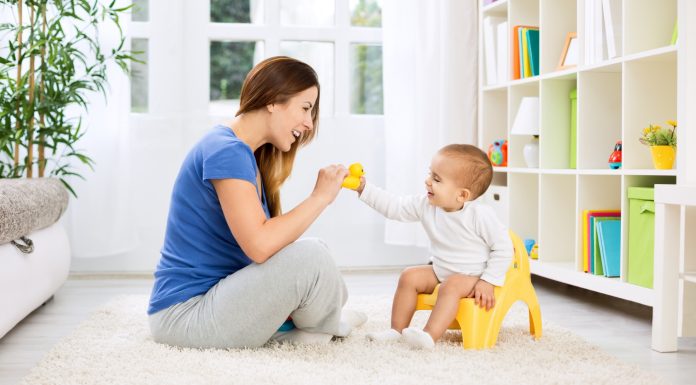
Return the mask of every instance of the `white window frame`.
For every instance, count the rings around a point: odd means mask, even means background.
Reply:
[[[140,59],[144,59],[146,67],[148,65],[148,83],[150,78],[149,73],[151,69],[149,59],[152,46],[150,26],[151,12],[152,11],[148,10],[148,21],[133,21],[130,14],[128,16],[128,22],[124,31],[127,39],[126,44],[127,50],[131,48],[133,39],[145,39],[148,43],[148,52],[139,56]],[[149,113],[151,110],[151,87],[149,83],[147,89],[148,91],[147,112],[135,112],[131,111],[132,105],[130,104],[132,99],[129,96],[129,111],[134,115],[143,115]],[[154,0],[148,0],[148,2],[152,2]]]
[[[331,26],[298,26],[282,25],[280,21],[280,0],[263,0],[263,24],[214,23],[210,21],[210,0],[149,0],[149,17],[147,22],[130,22],[125,32],[129,38],[148,38],[149,60],[148,112],[144,114],[133,113],[136,124],[154,119],[167,119],[184,118],[184,123],[218,122],[222,119],[232,119],[232,114],[223,117],[211,115],[209,107],[210,99],[210,41],[264,41],[264,57],[279,55],[281,41],[303,41],[330,42],[334,44],[334,102],[333,115],[321,117],[323,121],[335,120],[347,124],[357,119],[361,122],[369,121],[381,126],[383,115],[352,114],[350,110],[351,72],[349,50],[352,43],[382,45],[382,28],[350,26],[349,0],[335,0],[335,23]]]
[[[210,22],[210,0],[197,2],[197,6],[205,13],[205,24],[204,28],[209,45],[211,41],[264,41],[264,57],[280,55],[280,41],[291,41],[329,42],[334,44],[334,116],[338,118],[350,115],[350,73],[349,50],[351,44],[360,43],[378,45],[382,44],[382,28],[355,27],[350,25],[350,12],[348,0],[335,0],[335,24],[331,26],[294,26],[282,25],[280,18],[281,0],[265,0],[264,9],[265,24],[248,24],[214,23]],[[209,64],[205,68],[209,75]],[[209,56],[204,60],[209,63]]]

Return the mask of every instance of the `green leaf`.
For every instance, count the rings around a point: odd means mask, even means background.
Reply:
[[[73,197],[77,198],[77,195],[74,190],[68,182],[63,178],[59,178],[59,179],[70,193],[74,196]]]
[[[76,143],[86,134],[80,116],[67,116],[68,111],[73,111],[77,107],[88,113],[87,94],[96,91],[107,97],[108,81],[106,74],[106,64],[115,63],[126,72],[128,64],[136,59],[125,48],[124,39],[118,16],[131,9],[132,5],[116,8],[116,1],[111,1],[109,6],[102,5],[99,0],[27,0],[26,7],[47,7],[47,23],[45,32],[40,26],[43,18],[40,11],[35,13],[34,27],[25,21],[24,25],[17,25],[16,20],[0,23],[0,30],[4,38],[0,52],[0,144],[0,177],[23,175],[27,168],[22,165],[15,167],[13,160],[16,144],[22,149],[28,148],[27,128],[30,121],[34,121],[33,140],[38,141],[39,135],[43,138],[49,164],[53,166],[52,175],[60,176],[81,177],[70,167],[75,161],[93,168],[95,162],[89,155],[80,150],[75,150]],[[102,47],[98,44],[100,23],[107,18],[118,28],[119,45],[106,55],[101,51]],[[41,88],[35,86],[33,103],[29,103],[29,87],[28,60],[32,57],[36,59],[35,84],[44,84]],[[24,41],[20,56],[17,51],[16,34],[23,31]],[[16,81],[17,63],[21,63],[25,73]],[[16,0],[5,1],[1,3],[16,7]],[[72,26],[70,37],[64,30],[65,26]],[[41,125],[38,119],[39,114],[44,115],[45,123]]]

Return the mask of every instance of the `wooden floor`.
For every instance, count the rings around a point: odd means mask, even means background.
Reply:
[[[571,330],[621,360],[637,364],[645,370],[651,371],[674,384],[696,384],[696,338],[680,339],[680,351],[676,353],[658,353],[649,349],[650,335],[651,309],[637,304],[614,299],[606,296],[535,277],[534,282],[542,309],[544,319]],[[102,277],[80,278],[70,278],[50,302],[37,310],[0,340],[0,385],[17,384],[53,345],[62,337],[66,335],[95,308],[117,295],[128,294],[149,294],[152,280],[131,278],[110,279]],[[392,294],[396,284],[398,272],[345,272],[344,276],[350,292],[355,295],[368,294]]]

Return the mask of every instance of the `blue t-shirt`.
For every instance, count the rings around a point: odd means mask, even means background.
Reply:
[[[216,192],[211,182],[212,179],[239,179],[249,181],[260,189],[256,182],[257,168],[255,157],[250,147],[238,138],[230,128],[217,125],[193,147],[186,157],[174,184],[161,257],[155,272],[155,281],[147,314],[152,314],[206,292],[222,279],[252,263],[233,236],[226,221]],[[262,203],[267,218],[270,218],[264,191]]]

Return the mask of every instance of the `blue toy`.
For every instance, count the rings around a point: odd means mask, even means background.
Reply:
[[[536,243],[534,239],[528,238],[529,239],[524,239],[524,244],[528,255],[531,255],[531,252],[533,247]]]

